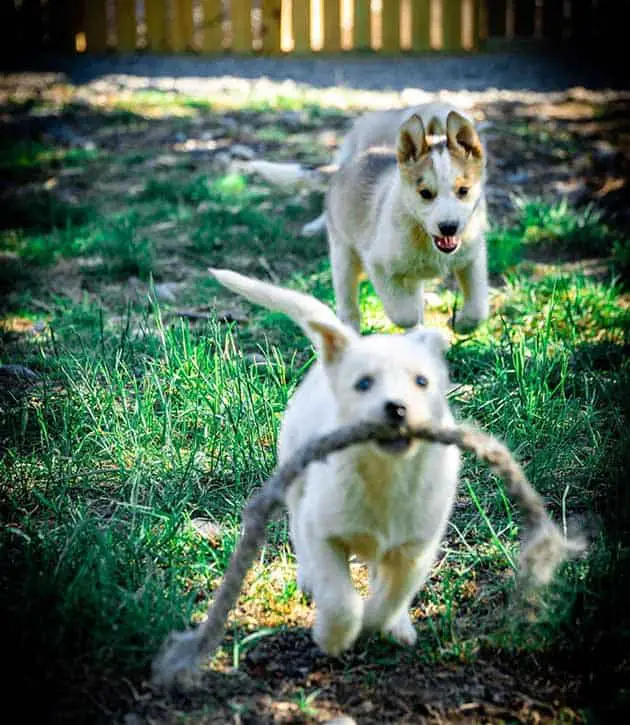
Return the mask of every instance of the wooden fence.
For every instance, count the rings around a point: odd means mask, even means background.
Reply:
[[[430,50],[455,51],[479,49],[487,41],[524,39],[557,41],[600,34],[615,5],[614,0],[0,0],[0,52],[21,53],[39,50],[74,52],[136,51],[218,53],[307,53],[371,50],[389,54]]]

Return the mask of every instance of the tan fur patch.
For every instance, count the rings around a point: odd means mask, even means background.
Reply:
[[[484,165],[482,159],[449,150],[453,166],[459,171],[455,180],[455,186],[458,187],[462,185],[466,186],[470,186],[481,181],[484,170]]]
[[[370,506],[374,511],[378,511],[380,515],[386,510],[389,504],[389,498],[390,492],[386,486],[383,486],[383,482],[390,480],[391,476],[392,464],[391,460],[385,457],[369,456],[360,460],[358,464],[358,473],[366,483],[365,490],[365,497]]]

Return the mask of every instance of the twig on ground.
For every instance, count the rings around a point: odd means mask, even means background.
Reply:
[[[506,482],[508,493],[523,514],[525,525],[520,558],[521,576],[539,585],[549,583],[558,565],[570,555],[586,548],[584,540],[568,540],[549,517],[542,498],[529,483],[522,469],[505,446],[492,436],[470,427],[441,428],[428,424],[410,429],[375,423],[361,423],[341,428],[304,446],[274,473],[261,490],[250,500],[243,513],[243,533],[223,580],[208,610],[206,620],[194,630],[171,633],[153,664],[153,682],[158,685],[170,685],[180,675],[195,669],[202,659],[210,657],[216,650],[222,637],[229,612],[236,604],[245,577],[265,536],[266,525],[284,504],[284,493],[297,476],[311,463],[349,446],[371,440],[387,441],[403,437],[418,438],[446,445],[456,445],[464,451],[472,452]]]

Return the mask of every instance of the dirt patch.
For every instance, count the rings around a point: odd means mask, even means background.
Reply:
[[[136,695],[139,701],[128,717],[164,725],[180,722],[179,714],[186,711],[186,721],[196,725],[226,722],[254,723],[327,722],[345,716],[359,723],[434,723],[469,722],[499,723],[510,722],[529,723],[586,722],[579,692],[582,683],[580,677],[529,657],[503,661],[498,657],[487,659],[481,657],[473,664],[428,665],[408,655],[401,661],[394,645],[381,644],[379,652],[352,654],[339,658],[327,658],[313,643],[308,630],[292,629],[264,639],[247,653],[238,672],[206,671],[195,688],[185,693],[165,695],[148,690]]]

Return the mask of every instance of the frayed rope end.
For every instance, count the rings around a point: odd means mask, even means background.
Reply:
[[[172,632],[166,640],[160,652],[155,658],[152,665],[152,684],[157,687],[169,687],[178,682],[184,682],[197,668],[200,657],[200,639],[198,630],[188,630],[183,632]]]
[[[588,543],[584,537],[567,538],[550,519],[544,519],[522,545],[520,556],[520,576],[528,580],[535,585],[542,586],[549,584],[558,568],[564,561],[585,551]]]

